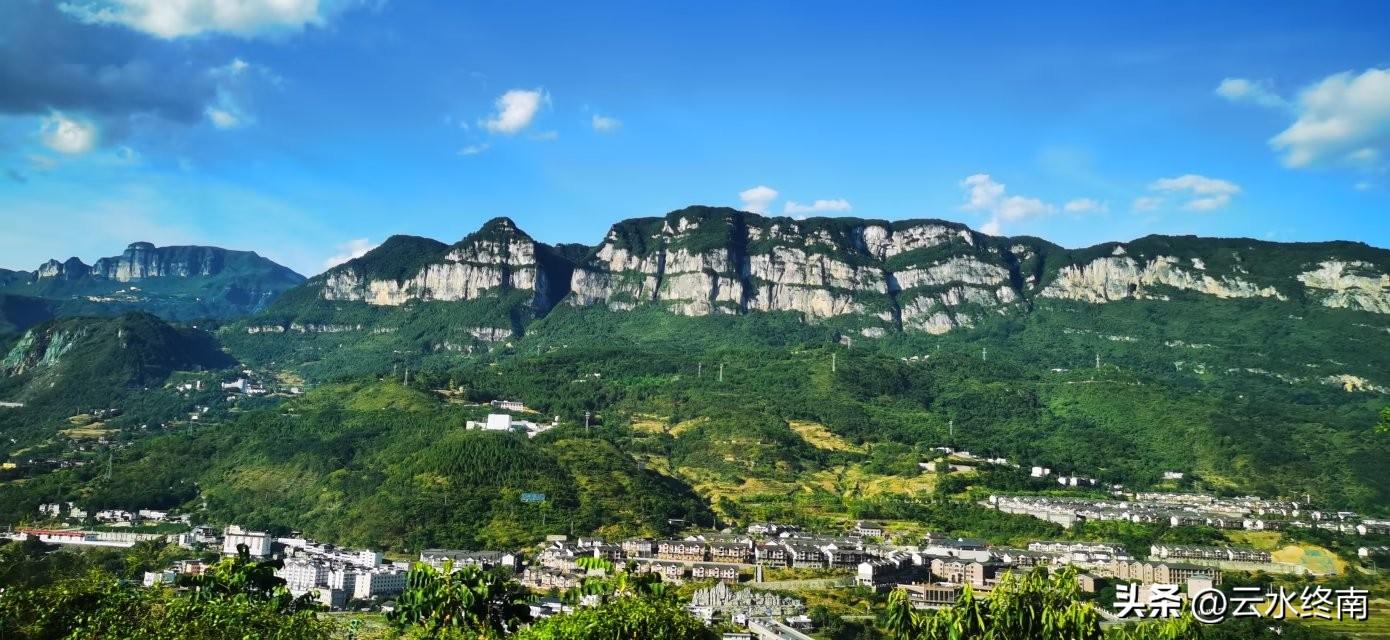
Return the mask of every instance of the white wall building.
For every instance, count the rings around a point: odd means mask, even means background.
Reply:
[[[406,571],[395,566],[391,566],[357,574],[354,586],[353,598],[360,599],[366,599],[376,596],[400,594],[405,589]]]
[[[237,525],[229,525],[224,532],[223,545],[222,551],[224,555],[236,555],[238,551],[238,545],[246,544],[250,556],[254,558],[266,558],[271,555],[272,547],[272,539],[269,533],[245,530]]]

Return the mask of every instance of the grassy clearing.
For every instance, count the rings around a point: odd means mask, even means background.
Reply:
[[[668,418],[647,414],[635,414],[632,417],[631,427],[635,432],[659,434],[667,431]]]
[[[1315,575],[1340,575],[1346,570],[1346,563],[1329,550],[1318,546],[1293,544],[1272,552],[1272,559],[1277,562],[1302,565]]]
[[[1342,620],[1327,620],[1315,619],[1300,622],[1304,624],[1359,640],[1390,640],[1390,600],[1379,598],[1371,601],[1366,621]]]
[[[680,422],[669,428],[668,432],[673,436],[678,437],[683,433],[698,427],[709,421],[707,417],[698,417],[692,419]]]
[[[809,474],[809,481],[802,484],[844,497],[911,496],[929,493],[934,489],[936,481],[935,474],[921,474],[914,477],[877,474],[865,471],[860,464],[838,467]]]
[[[114,433],[119,430],[109,429],[101,422],[94,422],[79,426],[61,430],[60,433],[67,438],[75,440],[95,440]]]
[[[860,453],[864,451],[863,447],[852,444],[830,431],[823,425],[814,422],[793,420],[788,423],[791,429],[799,435],[809,444],[819,449],[831,451],[847,451]]]
[[[1281,534],[1276,531],[1228,531],[1224,533],[1230,541],[1236,544],[1250,547],[1257,550],[1274,552],[1280,548]]]

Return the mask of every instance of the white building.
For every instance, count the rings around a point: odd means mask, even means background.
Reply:
[[[329,571],[326,565],[318,561],[307,558],[291,558],[284,561],[283,567],[275,572],[277,576],[286,581],[286,587],[296,596],[307,592],[317,586],[328,583]]]
[[[488,414],[486,422],[485,429],[491,431],[508,431],[512,430],[512,417],[508,414]]]
[[[237,555],[239,545],[246,545],[250,556],[254,558],[267,558],[271,555],[272,547],[272,539],[269,533],[245,530],[237,525],[229,525],[224,532],[223,545],[222,551],[224,555]]]
[[[366,599],[378,596],[399,594],[404,591],[407,572],[399,567],[389,566],[357,574],[354,585],[353,598],[358,599]]]

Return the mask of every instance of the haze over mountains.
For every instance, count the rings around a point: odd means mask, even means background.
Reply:
[[[279,294],[303,281],[304,277],[255,253],[204,246],[179,246],[157,247],[147,242],[133,242],[121,255],[102,258],[90,266],[75,257],[62,261],[52,259],[40,265],[33,272],[0,270],[0,293],[47,299],[58,305],[63,315],[108,315],[134,310],[144,310],[169,319],[187,320],[235,316],[257,311],[273,301]]]

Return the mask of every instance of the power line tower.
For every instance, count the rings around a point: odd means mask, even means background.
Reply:
[[[982,361],[987,362],[987,354],[988,352],[987,347],[982,347]]]
[[[724,363],[721,362],[719,366],[718,378],[718,382],[722,383],[723,379],[724,371]]]
[[[836,373],[836,355],[833,351],[832,354],[832,373]]]

